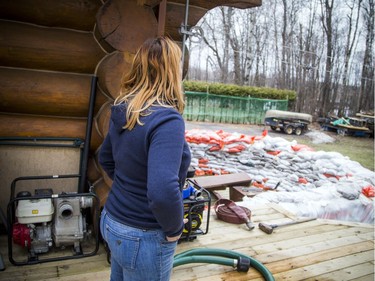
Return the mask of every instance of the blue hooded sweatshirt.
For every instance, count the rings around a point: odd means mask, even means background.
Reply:
[[[183,118],[175,109],[158,106],[152,106],[149,110],[148,115],[139,118],[144,125],[136,125],[132,130],[122,129],[126,123],[126,104],[121,104],[112,107],[109,131],[101,147],[99,155],[99,162],[104,170],[113,181],[112,187],[108,196],[105,207],[110,216],[117,221],[127,225],[144,229],[161,229],[166,235],[171,237],[179,235],[183,229],[183,215],[184,215],[181,189],[185,182],[191,159],[190,151],[185,139],[185,124]]]

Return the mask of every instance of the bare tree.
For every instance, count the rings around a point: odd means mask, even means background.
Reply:
[[[264,1],[260,8],[245,10],[223,7],[209,11],[200,24],[205,34],[204,42],[199,49],[198,61],[203,60],[202,67],[207,69],[205,75],[194,74],[198,77],[203,77],[207,80],[242,85],[265,86],[290,89],[297,91],[297,100],[291,109],[312,114],[316,116],[325,116],[331,113],[352,113],[374,107],[374,63],[373,59],[374,23],[374,0],[318,0],[314,1],[296,0],[276,0],[274,1]]]
[[[349,64],[352,56],[354,45],[357,39],[359,21],[361,4],[362,0],[351,0],[346,2],[349,12],[347,16],[347,32],[345,48],[344,59],[344,66],[342,84],[342,89],[343,87],[338,113],[340,115],[345,115],[345,108],[350,104],[349,99],[348,79],[349,77]]]
[[[360,93],[356,107],[357,111],[362,110],[368,111],[370,110],[374,110],[374,63],[373,56],[374,34],[374,21],[375,15],[374,0],[367,0],[362,6],[363,16],[365,21],[366,35],[366,44],[364,56],[363,60],[361,80]]]
[[[308,8],[309,12],[308,17],[308,24],[305,28],[301,23],[299,27],[298,41],[299,53],[298,67],[297,87],[296,89],[298,93],[295,111],[302,112],[314,113],[316,106],[318,93],[316,85],[318,84],[318,80],[319,58],[316,52],[318,44],[317,41],[317,37],[314,33],[314,28],[317,16],[316,13],[316,3],[312,1],[309,4]]]
[[[220,79],[222,83],[227,83],[228,75],[229,54],[228,56],[229,48],[228,50],[229,41],[225,39],[228,37],[224,35],[227,33],[229,28],[222,17],[223,15],[223,11],[219,9],[214,9],[212,13],[208,14],[205,18],[201,25],[205,30],[203,40],[207,47],[209,48],[216,60],[217,66],[220,72]],[[221,20],[221,26],[218,22],[218,16]]]
[[[321,106],[319,111],[319,115],[323,116],[331,110],[330,97],[331,93],[331,89],[332,77],[331,75],[333,67],[333,35],[332,26],[333,8],[334,0],[320,0],[322,12],[321,20],[323,27],[325,35],[326,41],[326,52],[325,71],[320,100]]]

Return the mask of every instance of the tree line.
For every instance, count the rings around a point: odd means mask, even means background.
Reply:
[[[261,7],[250,9],[237,9],[230,7],[218,7],[208,12],[198,24],[202,28],[204,35],[200,43],[189,42],[190,64],[187,79],[211,82],[232,83],[239,85],[261,86],[293,90],[297,91],[297,99],[291,106],[291,110],[307,113],[320,117],[330,115],[351,116],[358,112],[368,112],[374,109],[374,6],[374,0],[276,0],[274,1],[264,1]]]

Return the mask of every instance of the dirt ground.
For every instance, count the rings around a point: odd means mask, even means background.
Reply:
[[[186,129],[189,130],[193,129],[212,130],[214,131],[221,130],[232,133],[236,132],[252,136],[261,135],[264,130],[268,130],[268,135],[272,137],[280,137],[290,141],[296,140],[300,144],[308,145],[316,150],[329,151],[335,151],[340,153],[345,156],[348,156],[351,160],[359,162],[364,167],[373,171],[374,171],[374,138],[363,137],[341,136],[334,132],[323,131],[317,123],[310,124],[308,132],[300,136],[292,135],[288,135],[279,131],[272,131],[268,126],[260,125],[229,124],[223,123],[193,122],[186,121]]]

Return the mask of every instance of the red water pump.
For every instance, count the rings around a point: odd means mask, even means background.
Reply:
[[[95,254],[98,249],[98,227],[99,201],[95,194],[91,193],[79,193],[75,192],[55,194],[52,189],[36,189],[34,196],[28,191],[17,192],[17,196],[14,196],[15,182],[12,186],[12,192],[11,199],[8,205],[8,227],[11,231],[8,234],[9,260],[16,265],[20,265],[65,259],[81,257]],[[16,261],[13,257],[13,245],[17,245],[27,250],[28,261]],[[64,250],[68,248],[72,249],[73,255],[62,254],[60,258],[55,256],[52,259],[41,254],[47,254],[52,248],[56,250]],[[82,245],[89,241],[94,241],[94,237],[96,243],[93,252],[87,252]]]

